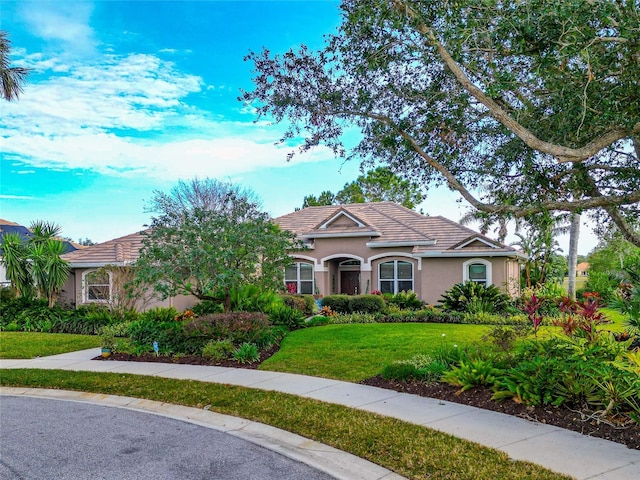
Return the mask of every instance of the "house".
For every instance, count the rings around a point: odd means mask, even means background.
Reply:
[[[588,262],[581,262],[577,264],[576,271],[576,275],[579,276],[588,276],[589,264]]]
[[[143,244],[143,232],[138,232],[101,243],[97,244],[63,255],[62,258],[69,262],[71,272],[62,290],[60,297],[61,302],[78,306],[82,305],[99,304],[114,306],[119,302],[125,302],[123,287],[127,279],[125,275],[133,273],[128,267],[134,264],[138,257]],[[198,301],[195,297],[180,295],[161,300],[154,296],[152,290],[141,291],[136,302],[129,305],[139,310],[144,310],[156,307],[174,307],[180,311],[190,308]]]
[[[0,287],[5,287],[10,285],[10,281],[6,278],[6,268],[2,261],[2,255],[1,246],[3,242],[3,239],[6,234],[18,234],[22,240],[26,242],[33,234],[30,229],[17,223],[9,221],[4,219],[0,219]],[[74,242],[62,239],[64,247],[64,253],[71,252],[83,248],[82,246]]]
[[[281,228],[294,232],[308,249],[291,253],[293,264],[285,271],[285,282],[290,291],[324,295],[369,293],[376,291],[395,293],[412,290],[424,301],[432,304],[437,303],[443,293],[457,283],[469,280],[489,285],[495,285],[512,296],[519,295],[519,260],[527,258],[523,253],[486,237],[453,221],[440,216],[425,216],[392,202],[371,203],[310,207],[273,219]]]

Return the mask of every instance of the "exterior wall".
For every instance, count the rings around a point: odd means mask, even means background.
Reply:
[[[519,294],[519,264],[517,260],[506,257],[483,257],[481,253],[470,253],[468,257],[434,257],[418,258],[411,255],[412,247],[400,247],[370,248],[366,246],[369,237],[356,237],[354,238],[328,238],[316,239],[314,249],[291,255],[295,261],[313,264],[316,289],[322,295],[328,295],[340,292],[340,276],[339,263],[348,259],[360,260],[360,292],[366,293],[379,289],[379,265],[384,262],[395,260],[405,261],[413,263],[414,290],[423,301],[432,304],[438,303],[442,294],[454,285],[464,280],[464,263],[475,258],[491,263],[491,283],[510,295],[515,296]]]
[[[382,255],[386,261],[391,259],[413,261],[416,266],[419,260],[397,255],[411,255],[412,247],[386,248],[370,248],[365,245],[369,237],[357,237],[353,238],[340,238],[316,239],[314,249],[292,254],[292,261],[314,264],[314,271],[316,290],[322,295],[328,295],[340,292],[340,274],[339,263],[348,260],[360,260],[360,284],[359,291],[365,293],[378,289],[377,268],[376,264],[382,261],[378,258],[370,259]],[[414,278],[419,282],[417,272],[414,267]]]
[[[85,302],[83,298],[82,279],[84,273],[89,271],[96,270],[95,268],[80,268],[73,269],[66,282],[59,297],[60,301],[67,304],[75,304],[76,307],[82,305],[89,305],[94,303],[107,305],[106,303],[98,302]],[[139,311],[143,311],[158,307],[169,307],[173,306],[177,311],[183,311],[194,306],[199,300],[192,296],[180,295],[163,300],[154,297],[152,289],[148,289],[146,299],[138,302],[135,307]]]

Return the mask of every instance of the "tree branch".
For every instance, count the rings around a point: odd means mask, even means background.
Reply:
[[[461,86],[487,108],[489,109],[493,117],[520,138],[526,144],[533,149],[556,157],[559,163],[580,162],[592,157],[604,148],[619,140],[627,137],[632,134],[640,134],[640,122],[636,123],[630,131],[622,128],[613,129],[580,148],[571,148],[543,141],[509,115],[496,101],[488,96],[474,84],[437,38],[432,29],[421,21],[419,15],[403,0],[390,0],[397,12],[416,22],[415,29],[426,37],[435,48],[445,64],[451,71]]]

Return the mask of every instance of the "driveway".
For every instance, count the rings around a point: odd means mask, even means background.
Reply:
[[[324,473],[242,439],[205,427],[148,413],[76,402],[26,397],[0,396],[0,479],[83,479],[153,480],[176,479],[183,480],[200,479],[249,480],[282,479],[327,480],[333,478]]]

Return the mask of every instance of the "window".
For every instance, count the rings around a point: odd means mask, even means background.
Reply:
[[[396,294],[402,291],[408,291],[413,290],[413,264],[409,262],[397,260],[381,263],[379,267],[379,290],[383,293],[391,293]]]
[[[313,267],[311,264],[297,262],[285,268],[285,284],[289,293],[310,294],[314,294],[314,284]]]
[[[94,271],[85,272],[83,276],[84,302],[87,303],[108,303],[111,299],[111,276],[109,272],[99,271]]]
[[[481,283],[486,287],[492,284],[491,273],[491,263],[485,260],[479,259],[473,259],[463,263],[463,281],[471,281]]]

